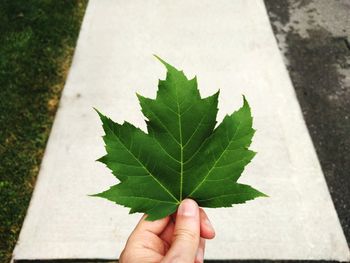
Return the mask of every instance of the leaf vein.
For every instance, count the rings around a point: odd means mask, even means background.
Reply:
[[[209,175],[216,166],[216,165],[222,157],[231,144],[235,137],[240,127],[241,123],[241,121],[238,122],[237,128],[235,132],[230,141],[226,147],[215,162],[214,164],[208,172],[204,177],[203,179],[194,189],[189,195],[191,195],[197,191],[204,182]]]
[[[134,154],[134,153],[129,150],[126,146],[123,141],[122,142],[118,136],[116,136],[116,137],[121,144],[125,148],[127,152],[131,154],[134,158],[149,174],[168,194],[177,202],[179,202],[179,200],[163,185],[148,169],[144,164],[140,162],[140,161]],[[140,152],[140,150],[138,154],[139,156]],[[113,133],[113,130],[112,131]]]

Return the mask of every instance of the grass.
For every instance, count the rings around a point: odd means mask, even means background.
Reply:
[[[69,68],[84,12],[87,4],[87,0],[1,0],[0,5],[0,262],[8,262],[17,239],[31,196],[45,147],[53,121],[60,96]]]

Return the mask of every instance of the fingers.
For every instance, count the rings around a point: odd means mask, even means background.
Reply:
[[[196,257],[199,246],[200,238],[200,213],[199,208],[196,202],[190,199],[183,200],[178,209],[175,226],[174,228],[173,241],[170,249],[165,257],[163,262],[194,262]]]
[[[205,239],[203,238],[201,238],[200,241],[196,256],[195,263],[203,263],[204,259],[205,242]]]
[[[168,246],[160,239],[155,237],[162,233],[167,226],[170,218],[168,217],[159,220],[153,221],[145,221],[146,215],[144,215],[139,222],[130,236],[127,242],[124,250],[129,251],[134,251],[132,250],[148,247],[146,248],[151,248],[161,254],[164,254]]]
[[[145,220],[147,216],[148,215],[144,215],[140,220],[132,234],[132,235],[136,235],[140,233],[146,232],[150,232],[156,235],[158,235],[163,232],[163,231],[167,225],[170,219],[170,217],[169,216],[165,218],[159,220],[153,221],[149,221]]]
[[[215,236],[215,231],[205,212],[202,208],[198,208],[200,209],[200,234],[201,238],[206,239],[213,239]],[[170,219],[166,227],[163,231],[159,236],[166,244],[169,249],[173,240],[173,233],[175,225],[174,223],[176,220],[176,213],[172,215],[171,215]],[[205,243],[205,240],[201,241],[200,242],[200,248],[202,243]]]
[[[166,247],[166,253],[170,247],[173,240],[173,236],[174,228],[175,226],[173,221],[171,220],[169,220],[169,222],[165,229],[164,230],[159,236],[164,243],[165,241]]]
[[[201,207],[200,209],[200,234],[202,238],[209,239],[213,239],[215,236],[215,231],[208,217],[205,212]]]
[[[163,242],[159,239],[153,238],[159,235],[166,227],[168,223],[170,218],[166,217],[159,220],[153,221],[149,221],[145,220],[148,215],[144,215],[136,226],[134,230],[129,237],[124,249],[129,248],[135,249],[134,248],[149,246],[150,240],[152,240],[152,244],[157,246],[154,247],[159,247],[159,253],[164,252],[163,246]]]

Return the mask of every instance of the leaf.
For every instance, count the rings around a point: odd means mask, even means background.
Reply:
[[[147,220],[154,220],[162,218],[175,212],[181,201],[186,198],[191,198],[197,201],[200,206],[207,207],[227,207],[266,195],[247,185],[237,183],[238,179],[246,166],[256,153],[248,149],[255,131],[252,127],[252,118],[250,108],[245,98],[243,105],[239,110],[225,117],[221,124],[215,128],[219,92],[209,97],[202,99],[198,90],[196,77],[189,80],[183,73],[161,59],[157,57],[165,66],[167,70],[166,79],[159,81],[156,99],[152,99],[137,95],[144,115],[147,119],[147,134],[126,121],[122,124],[115,123],[97,110],[102,122],[105,133],[104,140],[107,154],[99,159],[112,171],[120,183],[95,196],[102,197],[121,205],[131,208],[130,213],[141,212],[148,214]]]

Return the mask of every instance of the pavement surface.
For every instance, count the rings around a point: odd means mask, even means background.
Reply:
[[[227,209],[208,209],[208,213],[217,231],[216,241],[208,242],[206,257],[210,259],[317,260],[350,260],[350,253],[304,120],[296,95],[274,37],[263,1],[256,0],[178,1],[163,0],[135,1],[90,0],[83,23],[74,58],[47,147],[35,189],[14,255],[14,260],[21,262],[28,260],[70,260],[74,262],[115,260],[121,251],[128,236],[140,215],[128,215],[128,210],[104,200],[86,196],[100,191],[115,183],[114,178],[105,166],[94,161],[105,153],[101,137],[103,133],[97,114],[92,110],[93,105],[119,123],[126,120],[145,130],[145,124],[134,92],[150,97],[155,95],[158,78],[164,78],[165,70],[151,55],[155,53],[184,71],[190,77],[197,75],[202,96],[208,96],[220,88],[218,121],[242,104],[241,94],[245,94],[252,107],[257,132],[252,147],[259,153],[245,171],[240,182],[250,184],[271,196]]]
[[[334,203],[349,245],[350,239],[350,41],[350,1],[346,0],[331,1],[327,0],[308,1],[292,0],[283,0],[279,1],[265,0],[266,5],[275,35],[289,71],[304,117],[315,147]]]

